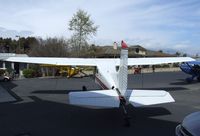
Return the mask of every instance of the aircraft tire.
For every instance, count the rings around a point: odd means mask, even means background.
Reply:
[[[86,86],[82,86],[82,91],[87,91],[87,87]]]
[[[196,78],[198,79],[197,80],[200,82],[200,76]]]
[[[193,82],[192,81],[192,79],[190,78],[186,78],[186,82],[189,83]]]

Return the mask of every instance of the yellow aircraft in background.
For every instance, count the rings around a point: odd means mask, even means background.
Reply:
[[[42,67],[47,67],[56,68],[58,70],[59,74],[65,76],[69,78],[81,73],[83,73],[82,76],[83,74],[86,75],[82,72],[83,68],[75,66],[62,66],[50,65],[46,64],[48,65],[39,65]]]

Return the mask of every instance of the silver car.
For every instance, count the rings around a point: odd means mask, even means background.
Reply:
[[[12,78],[8,76],[4,75],[1,75],[0,77],[0,81],[10,81]]]
[[[200,111],[198,112],[196,112],[192,113],[185,117],[181,124],[179,124],[176,128],[176,136],[200,136]]]

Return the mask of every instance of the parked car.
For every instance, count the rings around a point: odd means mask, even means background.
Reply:
[[[199,112],[195,112],[190,114],[186,116],[182,122],[182,123],[177,126],[175,131],[176,135],[177,136],[200,136],[200,110]]]
[[[5,75],[1,75],[0,78],[1,81],[10,81],[11,79],[11,77]]]
[[[8,73],[6,68],[0,68],[0,80],[3,81],[10,81],[11,79],[11,78]]]

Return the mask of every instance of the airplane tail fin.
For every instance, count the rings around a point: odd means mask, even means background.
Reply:
[[[119,91],[123,97],[125,95],[127,88],[127,84],[128,68],[128,47],[125,42],[122,41],[121,44],[121,49],[122,47],[121,51],[120,62],[118,74],[118,87]]]
[[[107,108],[111,108],[120,107],[121,103],[121,96],[125,97],[126,101],[133,105],[135,107],[145,106],[164,103],[174,102],[174,100],[171,95],[167,92],[163,90],[127,90],[127,86],[128,66],[128,46],[122,40],[122,46],[120,60],[120,64],[118,74],[117,73],[118,79],[118,86],[117,84],[118,89],[114,90],[101,90],[78,92],[70,92],[69,95],[69,100],[70,104],[82,106],[96,107]]]

